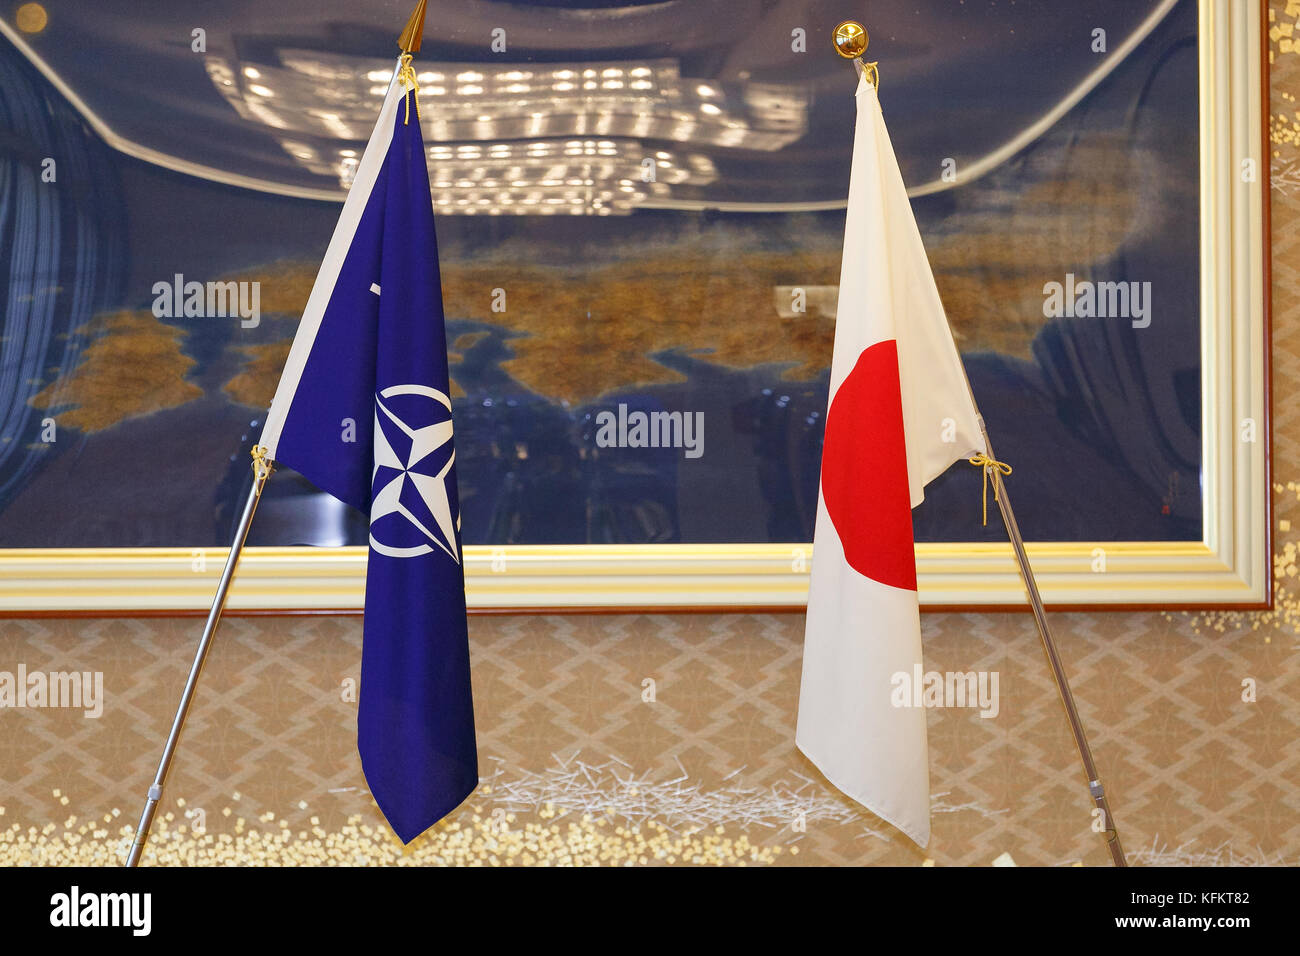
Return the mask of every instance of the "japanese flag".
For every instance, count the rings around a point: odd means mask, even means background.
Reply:
[[[923,662],[911,509],[923,502],[925,485],[958,460],[986,451],[980,425],[885,125],[875,87],[862,75],[857,90],[857,116],[815,534],[796,739],[797,745],[835,786],[923,846],[928,843],[930,802],[925,711],[895,689],[894,675],[912,677]]]

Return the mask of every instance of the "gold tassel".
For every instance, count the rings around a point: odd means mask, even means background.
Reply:
[[[413,56],[408,53],[401,56],[398,77],[399,82],[408,90],[405,100],[406,104],[405,124],[409,124],[411,95],[414,96],[416,106],[417,122],[420,118],[418,92],[418,79],[412,64]]]
[[[1009,476],[1012,472],[1012,468],[1009,464],[996,460],[985,453],[981,452],[975,456],[968,459],[969,464],[983,468],[983,525],[987,527],[987,495],[990,475],[995,470],[1005,476]],[[995,501],[998,501],[997,484],[995,479],[994,484]]]

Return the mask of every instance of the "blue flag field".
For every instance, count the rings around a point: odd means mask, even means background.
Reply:
[[[447,351],[431,193],[412,75],[407,69],[394,77],[310,296],[261,437],[268,458],[297,471],[325,491],[370,516],[370,531],[357,743],[368,786],[395,833],[408,843],[462,802],[478,784]]]

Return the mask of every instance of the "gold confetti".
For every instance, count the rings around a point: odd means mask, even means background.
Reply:
[[[472,826],[446,820],[406,847],[388,830],[362,824],[360,815],[349,816],[343,826],[332,830],[316,826],[310,831],[290,832],[288,822],[269,811],[260,817],[269,827],[246,831],[240,817],[233,832],[207,832],[200,836],[164,817],[156,823],[142,860],[145,866],[301,866],[339,864],[366,866],[501,865],[623,866],[683,862],[699,865],[770,865],[787,852],[797,856],[798,847],[760,846],[743,832],[731,833],[724,827],[675,831],[662,823],[646,822],[631,830],[608,827],[608,818],[593,819],[590,814],[548,824],[533,819],[503,830],[495,828],[489,811],[471,806]],[[115,833],[71,817],[57,836],[52,822],[40,831],[15,824],[0,833],[0,867],[21,865],[100,866],[121,865],[135,829],[123,824]],[[507,820],[521,819],[518,814],[509,814]]]

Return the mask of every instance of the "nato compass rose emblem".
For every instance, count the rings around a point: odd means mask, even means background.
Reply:
[[[454,448],[450,398],[442,392],[424,385],[398,385],[383,389],[376,397],[374,435],[374,461],[370,517],[370,545],[378,553],[397,558],[415,557],[441,549],[459,564],[456,536],[460,517],[452,515]]]

